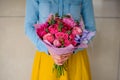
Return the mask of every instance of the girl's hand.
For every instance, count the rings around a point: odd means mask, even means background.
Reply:
[[[68,61],[68,59],[72,54],[73,53],[68,53],[60,55],[53,53],[51,53],[50,49],[49,52],[53,59],[55,63],[55,64],[59,65],[63,65],[64,64],[67,59]]]

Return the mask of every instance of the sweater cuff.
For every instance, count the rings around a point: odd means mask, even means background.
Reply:
[[[38,46],[37,44],[37,49],[42,52],[44,52],[49,55],[48,49],[47,48],[43,46]],[[45,48],[40,48],[43,47]]]
[[[75,54],[79,51],[83,50],[85,48],[79,48],[75,50],[74,49],[73,54]]]

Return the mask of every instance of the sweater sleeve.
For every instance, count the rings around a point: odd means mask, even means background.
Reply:
[[[89,44],[92,39],[93,39],[96,33],[96,28],[94,14],[93,5],[92,0],[82,0],[81,13],[82,18],[85,26],[85,30],[86,30],[90,33],[86,36],[90,36],[89,40],[88,38],[86,42],[86,40],[82,41],[87,43],[85,44]],[[78,49],[77,49],[73,52],[75,53],[80,50],[83,50],[85,48],[80,48]],[[91,35],[92,33],[92,37]],[[94,33],[94,34],[93,35],[93,33]]]
[[[83,0],[82,5],[82,9],[81,13],[85,27],[86,30],[91,31],[96,31],[96,27],[95,22],[94,13],[92,0]]]
[[[82,9],[81,13],[85,27],[85,29],[92,33],[95,33],[93,36],[92,35],[90,40],[88,40],[88,43],[93,39],[96,33],[96,26],[95,22],[94,11],[93,4],[92,0],[83,0],[82,5]],[[88,35],[89,37],[89,34]]]
[[[44,43],[40,40],[35,31],[35,29],[33,25],[36,24],[39,19],[39,12],[38,8],[39,2],[36,0],[26,0],[26,9],[25,24],[25,33],[28,37],[33,43],[37,48],[39,51],[43,52],[48,53],[48,51]]]

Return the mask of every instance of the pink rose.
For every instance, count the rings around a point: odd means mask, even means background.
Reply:
[[[67,40],[68,38],[68,34],[66,33],[64,33],[64,40]]]
[[[52,34],[48,33],[47,34],[43,36],[43,40],[46,40],[50,42],[51,44],[54,40],[54,36]]]
[[[57,24],[61,23],[62,21],[62,19],[61,19],[57,17],[56,16],[55,20]]]
[[[75,35],[71,34],[69,36],[70,41],[71,40],[75,39]]]
[[[46,22],[49,22],[51,20],[54,15],[52,14],[51,13],[48,17],[48,18]]]
[[[64,43],[64,45],[65,47],[70,45],[71,44],[69,40],[65,40]]]
[[[63,32],[59,32],[55,34],[55,38],[59,40],[63,39],[62,40],[68,39],[68,34]]]
[[[64,27],[62,28],[69,30],[70,30],[74,27],[66,23],[63,23]]]
[[[64,38],[64,34],[66,33],[60,32],[59,32],[55,34],[56,39],[59,39],[57,40],[62,39]]]
[[[76,24],[73,19],[69,18],[63,18],[63,22],[67,25],[68,25],[72,27],[74,27]]]
[[[67,33],[68,30],[70,30],[72,29],[68,26],[64,25],[63,29],[62,27],[62,32]]]
[[[48,26],[48,24],[46,23],[42,24],[35,24],[34,26],[39,37],[43,37],[46,33],[47,34],[46,30]]]
[[[46,34],[48,33],[45,31],[41,31],[37,30],[37,33],[40,38],[41,38]]]
[[[54,25],[49,26],[49,28],[48,28],[50,33],[53,34],[57,33],[58,31],[57,27],[58,29],[58,24],[54,24]]]
[[[72,40],[71,43],[72,45],[76,46],[77,44],[78,43],[74,40]]]
[[[40,26],[40,24],[34,24],[35,29],[39,28]]]
[[[57,46],[55,47],[60,47],[61,45],[60,41],[56,39],[53,41],[53,45]]]
[[[81,35],[82,33],[82,29],[79,27],[73,27],[72,32],[73,35]]]
[[[56,29],[56,32],[58,32],[59,25],[58,24],[54,24],[54,28]]]

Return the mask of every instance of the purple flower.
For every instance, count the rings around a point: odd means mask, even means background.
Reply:
[[[88,44],[88,43],[92,38],[94,35],[95,37],[96,31],[90,32],[92,31],[84,30],[83,31],[82,36],[76,35],[75,40],[78,44],[85,43],[83,44]]]
[[[78,35],[75,36],[75,40],[79,45],[81,42],[81,37]]]

